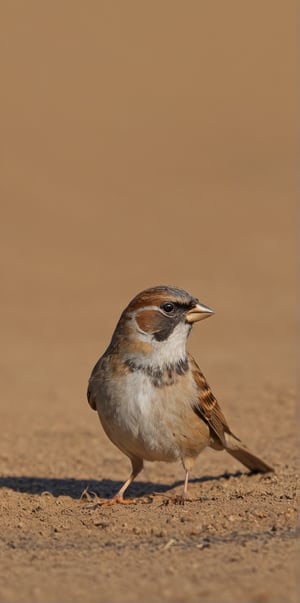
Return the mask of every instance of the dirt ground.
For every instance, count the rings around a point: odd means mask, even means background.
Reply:
[[[2,72],[1,151],[1,299],[0,590],[0,603],[95,603],[296,602],[296,491],[298,463],[296,418],[296,178],[295,4],[288,2],[241,3],[236,1],[215,3],[65,2],[43,3],[33,1],[1,3]],[[220,402],[231,428],[248,446],[274,467],[274,474],[250,475],[228,455],[209,450],[200,455],[188,492],[198,500],[181,506],[171,504],[168,497],[182,490],[183,469],[175,464],[149,463],[127,494],[138,502],[128,506],[101,507],[99,500],[112,495],[129,473],[129,462],[107,439],[84,397],[90,370],[107,345],[121,310],[140,289],[157,284],[173,284],[187,289],[216,311],[214,318],[195,326],[188,345]]]

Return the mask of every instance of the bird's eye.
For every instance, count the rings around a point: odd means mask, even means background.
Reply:
[[[169,302],[162,304],[162,306],[161,306],[164,311],[169,314],[173,313],[175,309],[175,305],[173,303]]]

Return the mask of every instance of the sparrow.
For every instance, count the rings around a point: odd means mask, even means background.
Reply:
[[[144,460],[170,462],[181,461],[185,471],[183,494],[177,498],[179,503],[186,501],[189,475],[198,456],[207,446],[219,451],[224,450],[253,472],[269,472],[274,470],[246,447],[231,430],[216,399],[198,365],[186,348],[187,340],[194,323],[211,316],[215,313],[185,290],[172,286],[154,286],[136,295],[122,313],[107,349],[93,369],[89,380],[87,396],[91,408],[97,411],[104,430],[108,437],[131,461],[132,469],[129,477],[108,504],[133,502],[124,498],[124,493],[142,469]]]

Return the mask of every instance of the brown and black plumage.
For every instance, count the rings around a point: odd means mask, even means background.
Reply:
[[[91,407],[97,411],[104,430],[113,443],[131,459],[132,473],[111,502],[126,502],[123,497],[127,488],[143,467],[143,461],[182,461],[186,474],[182,499],[187,497],[188,475],[201,451],[208,446],[216,450],[225,450],[252,471],[259,472],[273,471],[270,466],[246,448],[232,432],[203,374],[193,358],[186,350],[187,338],[194,323],[214,313],[186,291],[175,287],[159,286],[141,292],[131,301],[122,314],[106,351],[94,367],[88,385],[88,400]]]

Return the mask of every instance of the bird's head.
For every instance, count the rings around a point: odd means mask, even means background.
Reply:
[[[212,315],[213,310],[204,305],[196,298],[184,290],[173,286],[158,286],[144,290],[134,297],[122,314],[113,337],[113,341],[117,339],[119,344],[128,355],[139,354],[150,357],[158,364],[170,364],[186,357],[186,341],[194,322],[199,321]]]

